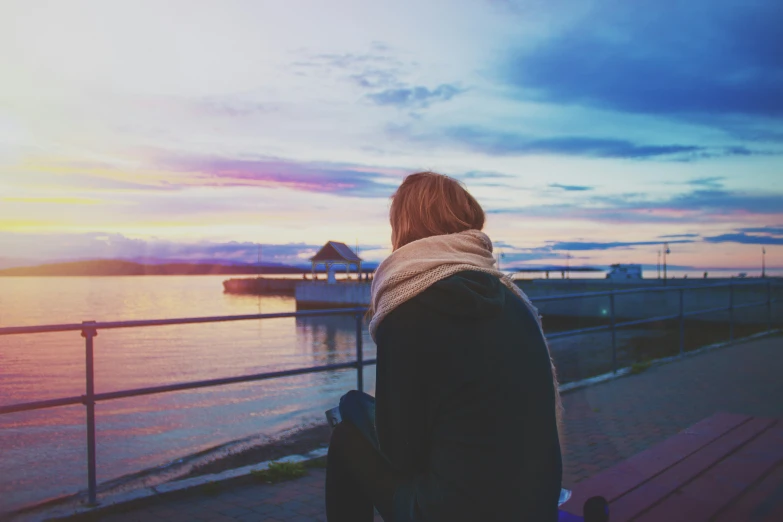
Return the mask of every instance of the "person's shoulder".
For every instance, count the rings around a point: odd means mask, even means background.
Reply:
[[[409,329],[419,327],[424,321],[428,311],[422,305],[417,298],[419,296],[415,296],[401,303],[388,313],[379,326],[379,331],[384,326],[389,327]]]
[[[398,339],[403,338],[410,339],[414,338],[421,339],[440,324],[443,319],[419,299],[421,293],[403,302],[393,309],[379,324],[376,335],[379,342],[392,338]]]

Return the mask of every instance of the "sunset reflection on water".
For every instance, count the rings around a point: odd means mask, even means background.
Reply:
[[[334,404],[342,393],[356,386],[355,372],[348,370],[102,402],[97,405],[98,483],[172,461],[221,444],[257,436],[257,443],[291,428],[322,420],[323,411]],[[355,359],[355,322],[353,316],[272,319],[212,324],[182,325],[100,331],[95,341],[96,393],[342,362]],[[105,321],[285,312],[295,311],[295,299],[288,297],[233,296],[222,293],[222,277],[0,278],[0,326],[76,323],[86,320]],[[73,406],[0,416],[0,512],[85,488],[86,481],[86,443],[84,406]],[[84,394],[84,341],[77,332],[3,337],[0,341],[0,403],[8,404]],[[374,391],[374,368],[365,369],[365,389]],[[365,358],[374,357],[374,344],[364,330]]]

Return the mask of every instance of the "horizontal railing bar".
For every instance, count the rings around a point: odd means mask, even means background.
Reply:
[[[358,363],[350,362],[324,366],[303,368],[242,376],[190,382],[168,385],[103,393],[94,395],[96,401],[104,401],[168,392],[239,383],[248,382],[299,375],[356,368]],[[82,404],[84,400],[83,396],[72,397],[0,406],[0,415],[4,414],[76,404]],[[377,359],[367,359],[362,362],[363,366],[373,365],[377,363]]]
[[[69,397],[46,400],[0,406],[0,415],[5,414],[42,409],[78,404],[83,404],[83,396],[75,396],[73,397]]]
[[[189,318],[104,322],[89,323],[89,328],[96,330],[140,327],[223,322],[264,319],[324,316],[333,315],[364,314],[368,309],[358,307],[356,308],[347,308],[276,313],[227,316],[220,316]],[[0,336],[5,335],[71,331],[82,331],[85,327],[83,323],[71,324],[21,327],[10,327],[0,328]]]
[[[580,329],[557,332],[550,334],[546,335],[547,340],[567,337],[581,334],[602,331],[611,329],[611,325],[600,325],[602,326],[589,327]]]
[[[81,324],[62,324],[58,325],[29,326],[23,327],[6,327],[0,328],[0,336],[6,335],[25,334],[31,334],[57,332],[76,331],[80,331],[85,327]]]
[[[735,288],[739,287],[765,284],[762,282],[750,281],[739,283],[722,283],[706,285],[690,286],[664,286],[647,288],[643,287],[623,290],[614,290],[573,294],[566,294],[551,296],[530,298],[535,303],[581,298],[594,298],[603,297],[611,295],[624,295],[640,293],[665,292],[669,291],[714,289],[734,286]]]
[[[167,385],[95,394],[95,401],[103,401],[162,393],[241,383],[308,374],[356,368],[358,363],[354,362],[341,363],[323,366],[301,368],[241,376],[189,382]],[[375,364],[375,359],[364,361],[364,365]]]
[[[734,308],[734,309],[743,308],[754,307],[763,306],[767,304],[767,301],[758,301],[760,302],[747,303],[736,305],[735,303]],[[774,302],[774,299],[773,301],[770,302]]]
[[[687,312],[682,315],[685,317],[689,317],[708,314],[711,313],[728,312],[732,309],[729,307],[715,307],[717,308],[706,309],[702,309],[694,311]],[[737,307],[735,304],[733,307],[735,310]]]
[[[665,316],[660,316],[651,318],[635,320],[621,322],[615,324],[616,328],[626,327],[631,326],[671,320],[677,319],[680,317],[678,313],[673,315]]]

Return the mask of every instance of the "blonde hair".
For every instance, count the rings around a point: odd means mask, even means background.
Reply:
[[[426,171],[412,174],[406,177],[393,196],[390,212],[390,220],[392,228],[392,246],[395,250],[411,242],[431,236],[455,233],[473,229],[478,230],[483,229],[485,218],[484,211],[476,200],[459,181],[441,174]]]

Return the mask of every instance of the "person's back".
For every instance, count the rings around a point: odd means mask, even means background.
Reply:
[[[343,421],[334,427],[327,460],[326,491],[327,519],[336,522],[370,522],[375,507],[387,522],[522,522],[554,522],[558,517],[557,509],[562,471],[557,422],[559,398],[552,365],[537,312],[520,288],[497,268],[491,239],[482,232],[485,216],[482,208],[458,181],[429,171],[408,175],[393,196],[390,212],[393,251],[374,272],[371,294],[369,331],[378,348],[376,372],[376,398],[355,390],[341,397],[339,409]]]
[[[555,393],[549,355],[537,321],[528,307],[493,275],[468,270],[439,281],[393,310],[379,327],[376,336],[378,346],[377,409],[376,418],[380,448],[396,469],[415,477],[399,487],[395,496],[395,517],[414,520],[486,520],[557,520],[557,503],[561,482],[561,464],[557,430]]]

